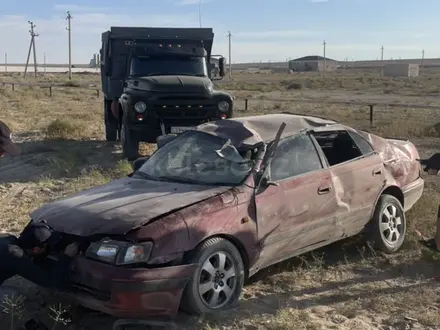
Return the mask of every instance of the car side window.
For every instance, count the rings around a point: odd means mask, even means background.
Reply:
[[[362,136],[355,132],[351,131],[348,132],[356,144],[363,156],[371,153],[375,151],[373,149],[371,146]]]
[[[321,169],[323,168],[320,158],[310,137],[304,133],[286,138],[280,141],[270,166],[270,176],[272,181],[279,181],[291,177]]]

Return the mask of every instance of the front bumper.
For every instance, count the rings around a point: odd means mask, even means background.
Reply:
[[[63,293],[73,301],[85,307],[113,316],[123,318],[168,317],[172,318],[177,315],[182,294],[188,280],[192,276],[197,265],[193,264],[150,269],[144,268],[130,268],[118,267],[101,263],[78,256],[72,264],[71,286]]]
[[[404,208],[405,212],[411,209],[414,205],[421,197],[423,193],[424,189],[424,181],[422,178],[418,178],[418,179],[403,188],[404,200]]]

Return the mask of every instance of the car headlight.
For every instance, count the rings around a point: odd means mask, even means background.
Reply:
[[[220,101],[218,104],[218,109],[222,112],[227,112],[229,109],[229,103],[226,101]]]
[[[104,240],[96,242],[92,242],[86,252],[86,257],[110,264],[120,265],[124,265],[147,262],[150,256],[153,246],[153,242],[146,242],[133,244],[128,242],[124,242],[111,240]]]
[[[146,111],[147,105],[143,102],[137,102],[134,106],[135,111],[139,113],[144,113]]]

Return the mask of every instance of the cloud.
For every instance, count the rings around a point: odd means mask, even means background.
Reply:
[[[243,32],[231,33],[235,36],[241,38],[259,38],[257,39],[264,38],[290,38],[309,37],[315,35],[320,36],[321,32],[306,30],[276,30],[270,31],[263,31]]]
[[[213,1],[211,0],[179,0],[177,3],[180,5],[199,5],[201,1],[202,4],[207,3]]]
[[[55,4],[53,8],[54,8],[55,11],[61,11],[66,12],[68,11],[78,13],[102,12],[105,12],[109,11],[109,7],[98,7],[82,6],[74,4]],[[111,9],[114,10],[114,8]]]
[[[248,31],[238,29],[232,32],[232,59],[234,63],[251,61],[284,61],[288,58],[295,58],[307,55],[321,55],[323,51],[322,38],[327,40],[326,54],[328,57],[342,60],[346,57],[350,59],[375,59],[380,56],[380,47],[383,43],[385,50],[385,58],[411,57],[415,58],[420,57],[421,51],[425,49],[425,58],[440,56],[440,46],[422,38],[421,31],[412,31],[414,38],[408,43],[407,31],[386,32],[374,31],[363,32],[362,39],[341,37],[341,31],[287,30]],[[30,37],[28,20],[32,20],[36,25],[36,32],[40,34],[36,39],[37,61],[42,62],[44,52],[48,63],[68,63],[68,45],[65,14],[59,6],[59,11],[54,11],[52,16],[42,20],[30,15],[0,15],[0,59],[7,51],[9,63],[25,63],[27,55]],[[141,14],[134,14],[112,11],[87,10],[83,11],[71,11],[74,18],[72,22],[72,59],[74,63],[88,63],[94,54],[98,52],[101,46],[101,34],[112,26],[142,26],[199,27],[198,13],[167,15]],[[226,36],[228,31],[222,19],[217,22],[208,17],[203,25],[213,27],[215,34],[213,53],[228,56],[228,40]]]
[[[65,28],[67,24],[64,14],[58,14],[46,19],[35,19],[29,16],[21,15],[0,15],[0,38],[3,42],[0,46],[0,54],[8,53],[8,62],[13,63],[24,63],[26,59],[30,37],[28,20],[33,20],[36,26],[35,32],[40,35],[36,38],[37,61],[42,62],[44,52],[48,63],[68,63],[68,35]],[[187,27],[198,27],[198,15],[164,15],[124,14],[112,14],[100,12],[82,12],[75,15],[72,21],[72,58],[74,63],[88,63],[94,53],[98,52],[101,47],[101,34],[112,26],[145,26],[145,21],[150,26]]]

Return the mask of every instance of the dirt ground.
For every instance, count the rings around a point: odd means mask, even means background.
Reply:
[[[367,330],[440,329],[440,286],[435,277],[440,275],[440,253],[435,253],[420,245],[415,229],[430,237],[434,234],[437,208],[440,203],[440,177],[426,177],[426,187],[422,198],[408,214],[409,225],[408,236],[403,249],[394,256],[380,255],[354,238],[301,257],[292,259],[264,270],[249,280],[237,309],[201,319],[180,315],[174,324],[180,329],[266,329],[271,330],[298,329],[363,329]],[[2,231],[18,233],[29,220],[30,211],[49,201],[89,187],[104,183],[129,173],[131,165],[122,159],[120,144],[104,142],[103,96],[96,97],[96,85],[99,90],[99,75],[74,75],[74,82],[66,82],[65,76],[54,74],[36,79],[30,76],[25,82],[32,83],[45,81],[59,84],[49,97],[48,90],[40,87],[0,85],[0,118],[10,126],[23,151],[23,155],[15,159],[5,157],[0,162],[0,222]],[[234,80],[218,83],[218,88],[228,90],[236,97],[236,116],[241,116],[286,111],[324,116],[383,135],[411,139],[419,149],[422,158],[440,150],[440,110],[411,108],[413,104],[439,105],[440,72],[432,70],[415,79],[382,78],[375,72],[326,75],[234,74]],[[70,305],[62,299],[19,278],[13,278],[5,284],[23,293],[25,301],[7,299],[2,302],[1,329],[9,329],[9,323],[12,318],[16,326],[31,316],[39,316],[51,327],[77,329],[111,329],[114,319]],[[370,127],[368,106],[359,105],[340,105],[328,103],[335,100],[381,103],[401,103],[410,105],[402,108],[388,107],[384,105],[375,107],[374,126]],[[16,75],[0,76],[0,82],[25,81]],[[142,153],[146,154],[155,149],[153,145],[142,145]],[[244,107],[245,98],[249,99],[247,111]],[[296,100],[309,100],[302,103]]]

